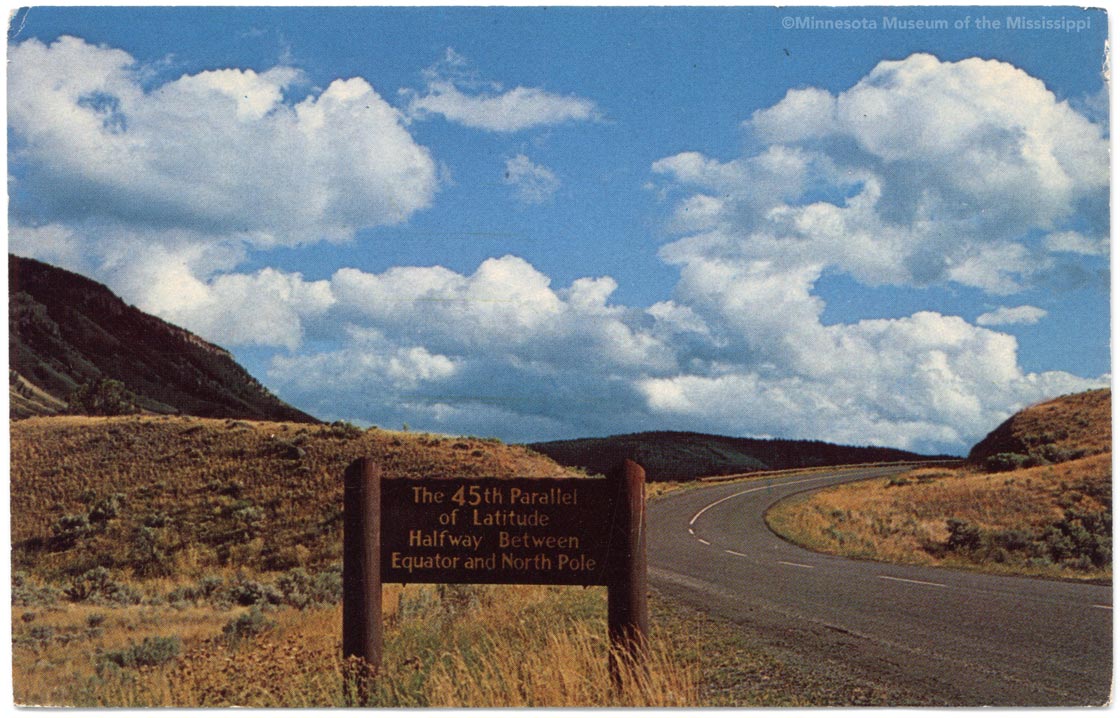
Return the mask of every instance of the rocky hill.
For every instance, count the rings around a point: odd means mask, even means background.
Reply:
[[[568,440],[529,444],[530,448],[546,455],[563,465],[581,467],[593,473],[604,473],[625,459],[631,459],[644,466],[649,481],[689,480],[705,476],[723,475],[768,469],[784,469],[859,463],[903,461],[953,457],[931,457],[889,448],[844,446],[816,441],[739,438],[688,432],[659,431],[607,437]]]
[[[235,362],[229,352],[175,326],[128,305],[106,287],[83,276],[33,260],[9,255],[9,379],[12,419],[63,412],[74,390],[108,380],[121,381],[139,408],[152,413],[185,414],[204,417],[313,422],[317,419],[279,400]]]

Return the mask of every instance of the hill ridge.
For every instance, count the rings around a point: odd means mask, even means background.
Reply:
[[[281,401],[237,363],[230,352],[184,329],[131,306],[105,286],[85,276],[41,262],[9,254],[9,394],[11,398],[11,419],[57,413],[75,387],[105,379],[119,380],[134,395],[141,410],[162,414],[184,413],[204,417],[313,422],[319,420]]]
[[[845,446],[817,440],[734,437],[688,431],[656,430],[603,437],[571,439],[527,444],[530,448],[544,454],[563,465],[580,467],[595,473],[605,473],[624,459],[631,459],[644,466],[649,481],[689,480],[701,477],[767,469],[807,468],[815,466],[957,457],[928,456],[892,448],[867,446],[863,447]]]

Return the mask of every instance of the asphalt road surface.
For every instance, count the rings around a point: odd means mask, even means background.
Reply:
[[[734,622],[777,655],[846,679],[867,681],[896,690],[903,705],[1088,706],[1110,702],[1112,679],[1112,587],[842,559],[811,552],[779,539],[765,524],[764,511],[786,496],[832,484],[896,472],[900,469],[878,467],[774,478],[761,482],[727,484],[670,494],[649,504],[647,516],[649,579],[661,591]]]

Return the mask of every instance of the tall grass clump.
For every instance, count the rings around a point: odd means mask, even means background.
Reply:
[[[605,637],[605,627],[582,624],[573,629],[529,635],[523,630],[503,631],[487,634],[474,657],[458,653],[442,655],[429,678],[428,699],[433,707],[500,707],[695,706],[699,703],[696,671],[673,661],[669,648],[663,640],[651,641],[642,664],[635,664],[609,647]],[[611,657],[620,668],[617,685],[608,668]]]

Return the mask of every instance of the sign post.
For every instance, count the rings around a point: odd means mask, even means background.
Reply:
[[[381,480],[378,468],[370,459],[358,459],[346,471],[344,497],[343,658],[359,657],[372,675],[379,670],[382,650],[381,583],[478,583],[501,584],[604,585],[608,587],[608,631],[611,643],[611,674],[617,685],[621,678],[621,659],[632,667],[641,665],[648,631],[645,542],[644,469],[628,460],[605,479],[469,478]]]
[[[633,461],[627,460],[610,475],[617,492],[610,564],[611,574],[608,586],[608,632],[612,649],[610,665],[612,678],[616,685],[621,684],[624,667],[620,662],[626,662],[629,669],[643,665],[648,631],[647,578],[644,487],[645,473],[642,467]]]
[[[371,459],[358,459],[347,468],[344,481],[343,611],[343,656],[361,658],[369,674],[375,674],[380,666],[382,650],[382,611],[380,533],[378,525],[381,508],[381,482],[379,467]],[[366,686],[368,676],[359,677],[359,686]]]

